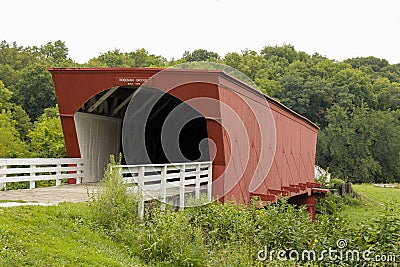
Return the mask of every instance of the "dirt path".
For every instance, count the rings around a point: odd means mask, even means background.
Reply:
[[[81,184],[79,185],[66,185],[41,188],[29,189],[25,189],[5,191],[0,191],[0,202],[0,207],[16,206],[21,205],[56,205],[62,202],[84,202],[89,201],[91,196],[96,193],[98,188],[96,184]],[[5,199],[8,202],[4,202]]]

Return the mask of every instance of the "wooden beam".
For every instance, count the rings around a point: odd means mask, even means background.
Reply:
[[[272,189],[268,188],[268,190],[267,188],[268,194],[279,195],[281,194],[283,196],[289,196],[289,191],[285,190],[276,189]]]
[[[86,105],[85,106],[85,111],[87,111],[87,108],[93,105],[96,101],[96,96],[94,96],[88,100]]]
[[[288,186],[282,186],[282,188],[281,186],[282,190],[292,192],[298,193],[300,190],[300,188]]]
[[[90,113],[94,110],[102,103],[115,91],[120,87],[113,87],[111,88],[98,100],[91,106],[86,110]]]
[[[125,106],[131,99],[135,93],[137,91],[135,91],[130,95],[119,105],[111,112],[112,117],[113,116]]]
[[[299,185],[294,184],[290,184],[291,187],[296,187],[300,189],[301,190],[306,190],[307,186],[305,185],[297,184]]]
[[[276,195],[272,194],[256,193],[250,193],[250,196],[253,197],[257,197],[260,199],[258,200],[265,201],[273,202],[276,201],[279,197]]]

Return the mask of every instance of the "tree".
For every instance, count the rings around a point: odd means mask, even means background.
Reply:
[[[92,67],[133,67],[135,63],[133,59],[128,57],[125,53],[122,52],[118,49],[114,49],[116,50],[105,52],[107,53],[102,53],[101,55],[96,58],[89,60],[88,65]]]
[[[382,68],[380,72],[380,73],[383,77],[387,77],[391,82],[395,82],[400,83],[400,63],[398,64],[389,65],[387,66]]]
[[[35,121],[43,112],[45,108],[55,106],[56,102],[55,93],[50,73],[47,71],[43,65],[33,65],[23,69],[21,77],[19,81],[16,86],[16,90],[13,96],[15,102],[20,105],[27,113],[31,119],[31,121]]]
[[[146,50],[142,48],[143,49],[138,49],[132,52],[127,53],[128,57],[134,60],[134,66],[137,67],[163,67],[167,65],[167,60],[163,57],[150,54]]]
[[[371,149],[376,133],[374,129],[369,126],[368,109],[364,107],[355,108],[352,112],[337,105],[335,105],[329,109],[326,117],[328,122],[328,126],[320,132],[318,142],[318,164],[322,167],[329,167],[331,172],[336,176],[340,177],[352,182],[370,182],[374,181],[374,177],[381,172],[381,167],[378,162],[374,159]]]
[[[0,158],[29,157],[28,146],[20,140],[19,134],[16,128],[16,123],[12,118],[11,113],[6,111],[4,109],[0,111]]]
[[[274,57],[275,56],[281,58],[285,58],[288,62],[289,64],[299,59],[298,53],[295,50],[293,45],[285,45],[281,46],[268,46],[264,47],[261,51],[261,56],[268,60]],[[301,55],[303,59],[308,58],[303,56],[305,55],[303,54]]]
[[[299,61],[295,61],[289,66],[287,71],[280,81],[282,86],[282,91],[281,100],[284,104],[293,109],[301,114],[306,115],[309,101],[308,96],[304,92],[305,88],[304,87],[305,83],[308,79],[309,75],[309,69],[306,63]]]
[[[381,110],[396,110],[400,108],[400,83],[393,82],[393,83],[387,78],[380,78],[376,79],[373,86],[374,86],[374,92],[377,98],[377,108]]]
[[[0,109],[4,109],[8,107],[10,99],[12,98],[12,92],[6,88],[1,80],[0,81]]]
[[[360,57],[348,59],[344,60],[344,62],[350,64],[353,68],[357,69],[361,69],[366,66],[371,67],[372,71],[378,72],[383,68],[389,65],[388,61],[384,59],[381,59],[371,56],[367,57]]]
[[[9,113],[11,115],[11,119],[15,121],[15,127],[19,133],[19,137],[23,140],[25,140],[26,136],[27,133],[31,126],[31,123],[29,117],[26,113],[25,110],[23,110],[21,106],[15,104],[10,102],[10,101],[12,97],[12,92],[6,88],[5,87],[1,80],[0,81],[0,111],[4,110],[4,111]]]
[[[163,67],[167,65],[167,62],[165,58],[148,53],[145,49],[138,49],[132,52],[122,52],[118,49],[104,53],[102,53],[99,57],[89,60],[87,65],[91,67]]]
[[[40,50],[41,56],[42,54],[47,61],[52,61],[59,62],[67,60],[68,53],[68,49],[63,41],[59,40],[58,40],[53,43],[49,42],[45,45],[41,46]]]
[[[267,62],[264,58],[257,54],[257,52],[249,50],[241,50],[241,54],[235,53],[229,53],[225,55],[224,59],[224,63],[240,71],[249,77],[250,79],[255,80],[257,76],[260,71],[265,69]]]
[[[375,138],[371,146],[371,151],[374,158],[381,166],[381,173],[379,173],[375,179],[376,182],[400,182],[400,141],[399,137],[400,129],[400,122],[399,117],[400,113],[397,111],[372,111],[369,123],[369,127],[373,128],[376,133]]]
[[[35,53],[35,49],[28,47],[25,48],[21,46],[18,46],[15,42],[11,45],[5,41],[0,42],[0,65],[6,65],[10,66],[14,70],[20,70],[40,60],[40,53]]]
[[[242,59],[243,55],[238,54],[240,53],[235,52],[231,52],[226,54],[223,60],[224,64],[225,64],[234,68],[240,70],[240,68],[242,64]]]
[[[9,90],[14,91],[15,87],[15,86],[20,79],[20,71],[16,70],[15,70],[9,65],[1,65],[0,63],[0,79]]]
[[[400,182],[400,140],[397,135],[400,131],[400,125],[397,111],[375,111],[364,106],[360,107],[356,107],[352,110],[345,109],[335,104],[328,112],[327,116],[328,126],[320,131],[317,149],[317,163],[323,167],[329,167],[332,173],[337,176],[344,178],[352,182]]]
[[[369,107],[374,107],[376,104],[376,97],[374,99],[372,82],[369,76],[358,70],[346,68],[340,71],[330,79],[330,88],[331,86],[334,93],[334,102],[343,107],[351,109],[354,106],[361,107],[362,103],[368,103]]]
[[[54,158],[65,157],[66,155],[64,139],[60,120],[57,106],[52,108],[47,108],[34,124],[33,129],[28,133],[28,137],[30,140],[30,146],[34,157]]]
[[[205,49],[197,49],[192,52],[186,51],[185,51],[182,58],[186,61],[188,62],[197,61],[217,61],[221,58],[220,57],[217,53],[209,51]]]

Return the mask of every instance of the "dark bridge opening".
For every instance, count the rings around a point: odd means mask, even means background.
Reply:
[[[156,164],[159,163],[178,163],[194,161],[209,161],[209,155],[207,137],[207,130],[205,118],[191,107],[177,98],[169,94],[164,94],[156,103],[152,109],[146,123],[145,134],[145,143],[147,152],[151,162]]]
[[[206,120],[203,115],[189,105],[178,98],[154,88],[142,86],[135,93],[126,111],[123,122],[122,139],[125,159],[127,164],[154,164],[177,163],[208,161],[210,160],[208,143],[208,137]]]

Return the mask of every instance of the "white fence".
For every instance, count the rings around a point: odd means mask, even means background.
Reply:
[[[155,164],[143,165],[121,165],[115,167],[119,168],[125,182],[129,184],[138,185],[142,195],[142,200],[139,206],[139,214],[143,215],[144,211],[144,202],[146,199],[157,199],[164,203],[169,203],[173,204],[175,198],[180,200],[174,205],[184,209],[185,205],[185,198],[192,197],[196,200],[200,199],[202,191],[206,191],[207,199],[211,201],[212,195],[212,162],[191,162],[189,163]]]
[[[84,176],[84,160],[80,158],[26,158],[22,159],[16,158],[8,158],[6,159],[0,159],[0,187],[5,189],[7,183],[20,182],[29,182],[32,190],[36,185],[36,181],[55,180],[57,186],[61,185],[61,179],[75,178],[77,184],[81,183]]]

